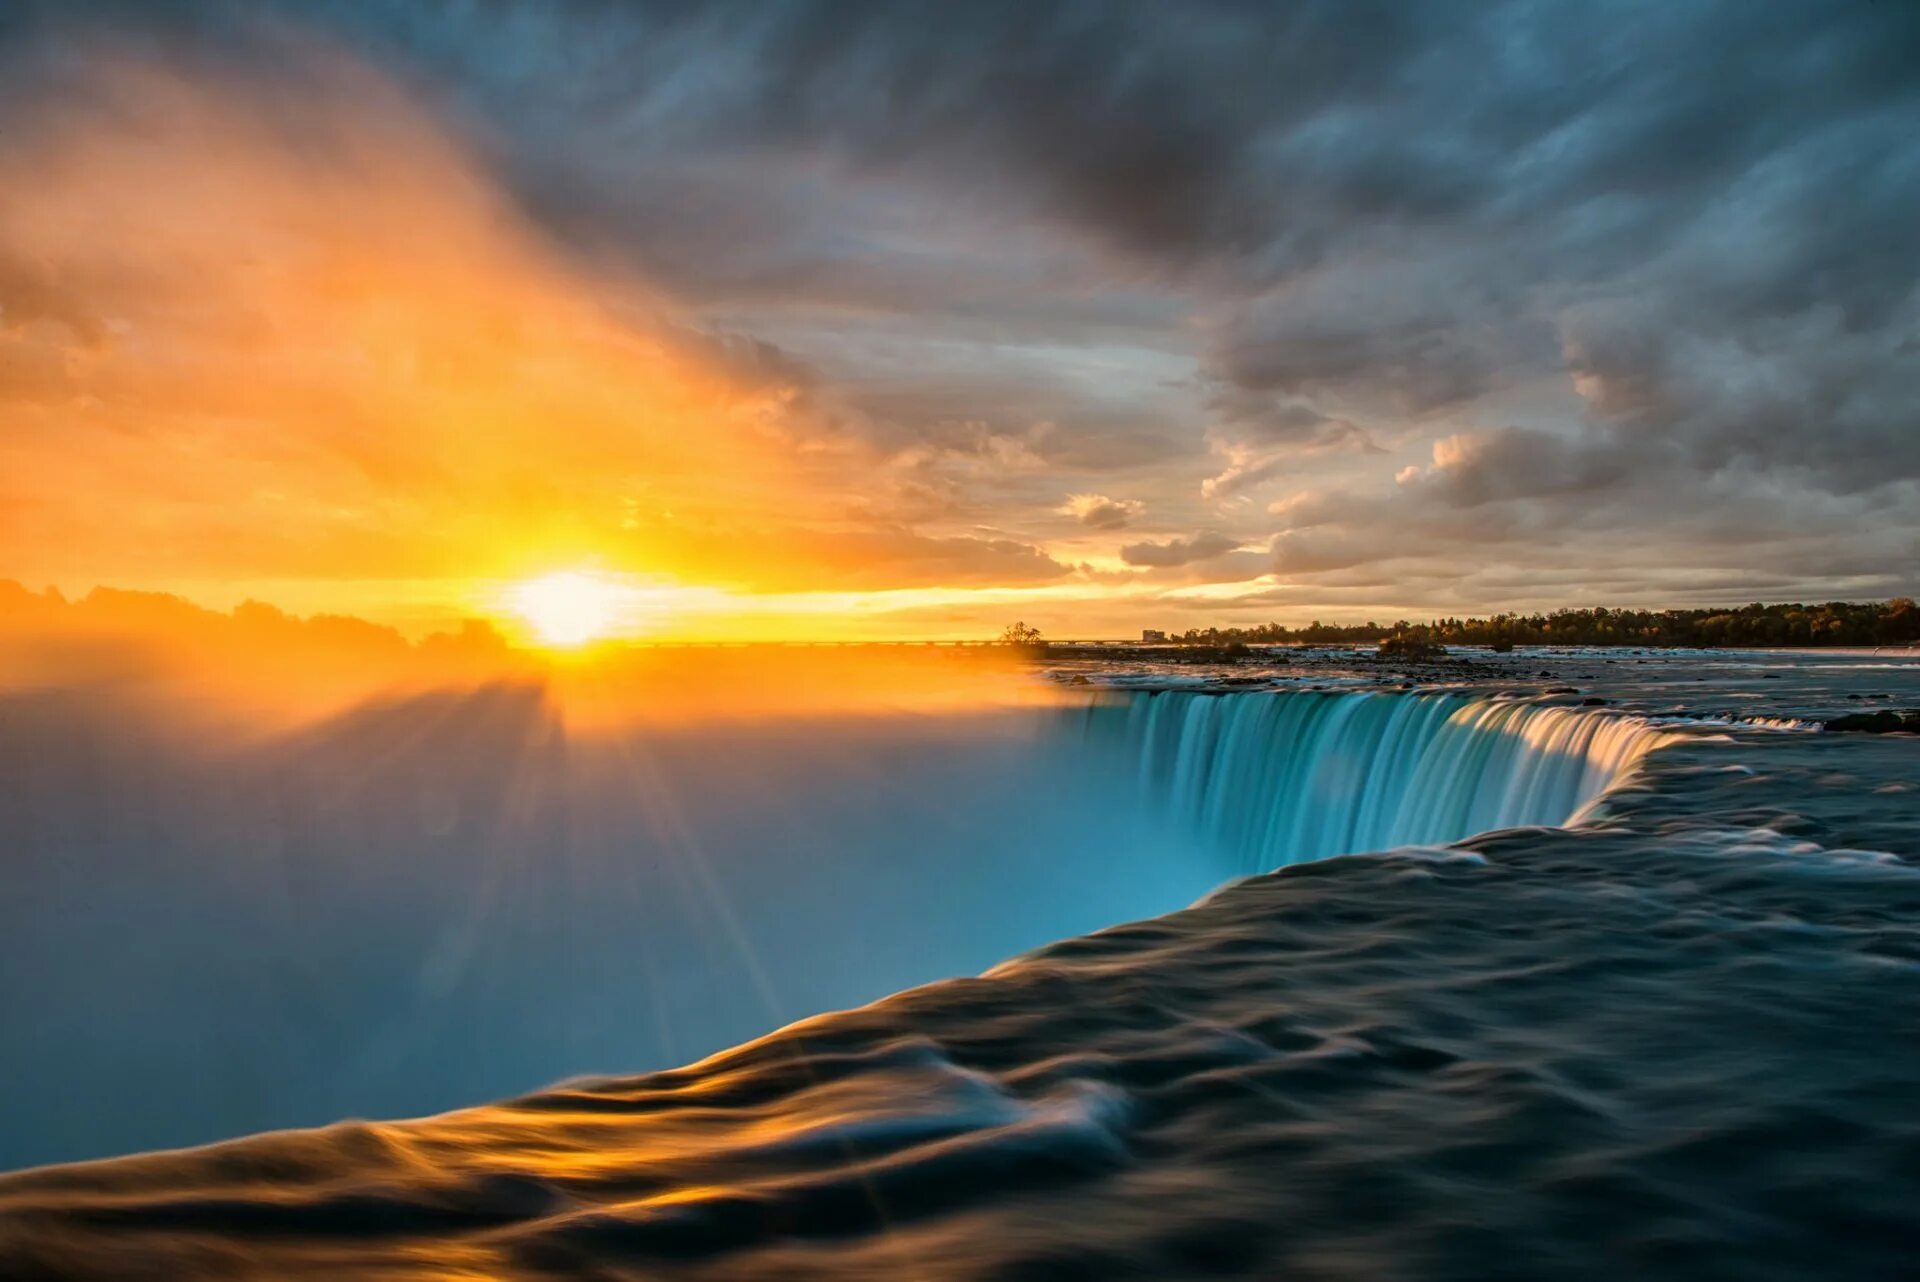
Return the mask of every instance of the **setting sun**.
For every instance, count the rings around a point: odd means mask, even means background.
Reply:
[[[622,630],[630,592],[606,576],[584,571],[564,571],[548,574],[515,586],[509,594],[509,603],[514,612],[530,626],[538,640],[547,645],[570,648],[606,638]]]

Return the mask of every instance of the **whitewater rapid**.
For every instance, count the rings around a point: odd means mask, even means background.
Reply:
[[[1137,784],[1235,857],[1246,874],[1342,854],[1450,841],[1499,828],[1573,823],[1585,808],[1672,734],[1646,719],[1525,699],[1473,698],[1447,694],[1289,691],[1216,694],[1169,690],[1096,700],[1079,714],[1086,741],[1137,761]]]

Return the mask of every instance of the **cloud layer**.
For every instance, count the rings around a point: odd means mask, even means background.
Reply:
[[[504,508],[521,542],[759,590],[1049,585],[1161,611],[1267,615],[1912,592],[1920,556],[1920,150],[1920,10],[1886,2],[1496,5],[988,3],[925,11],[891,4],[195,3],[26,5],[0,24],[0,184],[23,194],[0,210],[0,568],[23,577],[336,573],[343,562],[448,574]],[[103,522],[100,489],[158,496]],[[1056,632],[1095,614],[1060,591]],[[1241,583],[1193,603],[1179,583]]]

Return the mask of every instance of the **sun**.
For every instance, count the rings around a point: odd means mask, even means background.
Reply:
[[[606,638],[623,629],[630,594],[620,583],[592,571],[558,571],[518,584],[508,592],[508,606],[528,624],[541,642],[552,647],[573,648]]]

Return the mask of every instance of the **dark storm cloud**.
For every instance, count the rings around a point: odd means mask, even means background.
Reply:
[[[1430,492],[1454,507],[1472,508],[1517,497],[1578,496],[1606,490],[1629,478],[1636,468],[1617,449],[1580,439],[1570,439],[1542,431],[1511,427],[1477,434],[1449,437],[1436,445],[1434,465],[1420,483]],[[1646,446],[1649,455],[1665,454],[1658,441]]]
[[[1261,248],[1273,237],[1268,212],[1243,200],[1252,191],[1272,191],[1260,135],[1313,119],[1333,101],[1363,101],[1382,90],[1441,24],[1438,16],[1381,0],[1282,6],[990,2],[938,7],[879,3],[601,6],[560,19],[531,6],[462,7],[470,21],[448,25],[431,7],[374,12],[366,5],[327,6],[323,12],[394,54],[452,78],[465,98],[490,111],[492,95],[540,93],[533,124],[650,151],[826,153],[856,168],[944,175],[957,189],[984,182],[973,204],[1012,202],[1094,228],[1149,258],[1195,258]],[[1301,164],[1323,169],[1327,184],[1368,208],[1428,207],[1433,201],[1400,193],[1405,177],[1308,143]]]
[[[1099,472],[1193,460],[1172,491],[1124,482],[1177,530],[1229,525],[1218,505],[1316,483],[1311,470],[1375,444],[1437,445],[1433,466],[1402,484],[1349,491],[1386,538],[1331,531],[1277,542],[1275,562],[1297,573],[1378,558],[1421,536],[1485,538],[1487,559],[1527,560],[1541,531],[1578,526],[1597,511],[1641,536],[1608,551],[1625,565],[1685,562],[1692,512],[1762,494],[1779,529],[1801,533],[1812,564],[1850,564],[1833,505],[1895,521],[1920,474],[1920,5],[1884,0],[1420,4],[1357,0],[1274,3],[596,3],[184,2],[16,5],[0,26],[11,68],[46,66],[87,27],[248,65],[293,33],[313,34],[386,68],[471,142],[556,243],[723,315],[737,357],[837,430],[924,457]],[[1556,387],[1559,407],[1515,427],[1503,399]],[[1062,485],[1006,488],[1003,502],[1052,512]],[[1142,353],[1185,367],[1185,400],[1159,368],[1141,373]],[[1126,547],[1125,558],[1184,555],[1177,541]],[[1247,546],[1274,535],[1272,523],[1219,534]],[[830,335],[822,317],[880,317]]]
[[[938,7],[890,3],[490,3],[184,0],[181,4],[28,4],[13,21],[15,40],[90,16],[118,34],[156,29],[191,38],[203,53],[241,49],[260,12],[326,33],[457,106],[523,180],[522,194],[563,224],[620,236],[667,231],[686,244],[765,256],[832,233],[831,192],[795,191],[783,166],[798,156],[830,158],[850,172],[915,173],[951,202],[1053,215],[1098,234],[1153,266],[1226,261],[1264,283],[1352,248],[1425,232],[1528,231],[1525,242],[1488,245],[1489,257],[1525,260],[1577,251],[1557,274],[1579,278],[1641,258],[1695,222],[1727,184],[1803,144],[1913,107],[1920,10],[1872,0],[1695,5],[1512,3],[1465,9],[1359,0],[1195,4],[990,2]],[[1842,241],[1861,228],[1909,237],[1893,204],[1911,167],[1874,179],[1894,189],[1835,201]],[[1833,280],[1883,295],[1894,286],[1861,266],[1853,256],[1818,250]],[[1835,167],[1871,178],[1872,154],[1844,147]],[[781,208],[781,196],[808,196],[810,209]]]
[[[1322,317],[1285,316],[1235,332],[1220,355],[1220,371],[1231,388],[1244,393],[1283,392],[1292,396],[1312,398],[1334,396],[1357,385],[1384,397],[1404,414],[1416,416],[1465,401],[1498,385],[1500,372],[1492,355],[1474,346],[1468,333],[1438,317],[1408,322],[1370,324],[1364,316],[1329,325]],[[1289,407],[1286,421],[1323,420],[1325,416],[1297,405]]]

